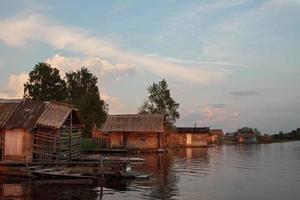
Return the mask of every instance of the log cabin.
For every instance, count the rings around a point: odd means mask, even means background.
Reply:
[[[70,160],[80,155],[81,135],[82,124],[79,115],[78,110],[67,104],[56,102],[44,102],[27,99],[22,100],[0,100],[0,122],[1,156],[1,161],[34,162],[46,162]]]
[[[210,141],[211,140],[211,136],[209,127],[179,127],[175,129],[175,133],[174,131],[169,133],[169,146],[172,147],[206,147]]]
[[[108,137],[108,148],[116,148],[120,149],[148,151],[151,150],[158,151],[164,149],[166,146],[165,134],[165,130],[166,120],[165,115],[161,114],[129,114],[125,115],[109,115],[106,120],[100,132],[101,137]]]

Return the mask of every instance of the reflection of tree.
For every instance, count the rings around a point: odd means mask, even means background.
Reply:
[[[125,191],[125,197],[130,198],[131,194],[135,195],[140,194],[145,197],[151,199],[172,199],[179,195],[178,185],[180,180],[180,176],[206,175],[209,171],[209,161],[208,150],[205,148],[192,148],[190,149],[183,149],[174,153],[152,154],[145,154],[142,156],[146,159],[143,164],[133,165],[133,169],[145,173],[150,173],[154,175],[148,180],[115,180],[117,179],[106,180],[103,185],[106,189],[104,192],[104,199],[112,197],[119,191]],[[21,182],[17,181],[11,182],[17,186],[15,187],[5,185],[4,181],[0,180],[1,194],[0,199],[4,199],[9,193],[11,191],[18,195],[18,199],[22,200],[41,199],[45,200],[56,199],[101,199],[101,183],[96,183],[92,182],[88,183],[73,182],[66,183],[66,180],[45,180],[34,180],[30,181],[26,180]],[[122,196],[123,192],[116,194]],[[108,188],[113,189],[110,193]]]
[[[153,175],[149,181],[143,181],[139,183],[142,186],[147,186],[151,187],[149,195],[151,198],[168,199],[172,199],[173,196],[176,195],[178,189],[177,188],[178,178],[177,176],[172,169],[173,168],[174,156],[170,153],[165,153],[161,154],[148,154],[144,155],[145,159],[146,159],[144,164],[137,170],[146,171],[149,173],[152,173]]]

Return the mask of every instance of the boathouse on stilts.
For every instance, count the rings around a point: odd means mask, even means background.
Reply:
[[[20,162],[58,162],[72,160],[80,155],[81,137],[82,133],[81,131],[83,126],[79,116],[78,110],[68,104],[56,102],[44,102],[27,99],[22,100],[0,100],[0,135],[1,161]]]

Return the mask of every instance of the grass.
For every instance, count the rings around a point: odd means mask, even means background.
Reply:
[[[82,138],[81,148],[82,150],[99,149],[100,147],[99,143],[98,143],[91,138]]]

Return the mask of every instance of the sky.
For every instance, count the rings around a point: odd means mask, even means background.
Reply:
[[[300,0],[191,0],[187,1],[177,0],[111,0],[77,1],[44,0],[0,0],[0,98],[21,98],[23,94],[23,83],[27,81],[29,71],[39,62],[46,62],[59,69],[63,78],[65,72],[73,71],[85,66],[98,77],[101,98],[109,104],[110,114],[119,114],[135,113],[146,98],[149,85],[165,78],[171,90],[171,95],[180,105],[180,118],[175,125],[180,126],[208,126],[212,128],[221,128],[229,132],[245,126],[256,127],[264,133],[272,134],[281,131],[290,131],[300,126]]]

